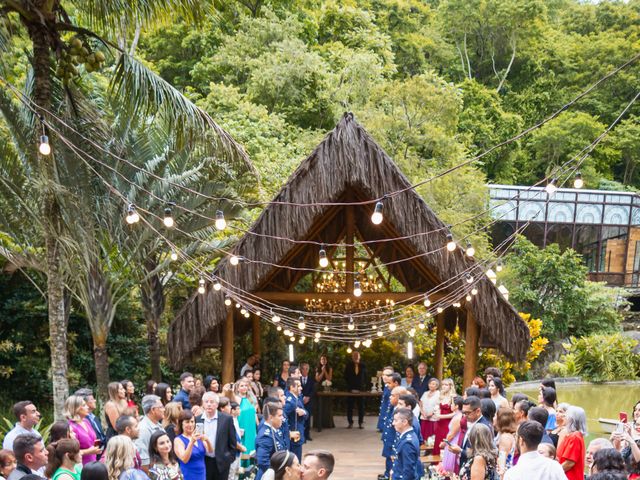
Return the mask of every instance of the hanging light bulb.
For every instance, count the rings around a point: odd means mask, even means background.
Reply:
[[[419,323],[418,327],[420,328],[418,329],[424,330],[426,327],[424,323],[422,321],[421,323]]]
[[[296,339],[295,336],[291,336],[290,339],[291,342],[295,342]]]
[[[164,211],[164,215],[163,222],[166,228],[172,228],[175,226],[175,222],[172,215],[172,208],[170,208],[176,204],[173,202],[169,202],[165,208]]]
[[[241,315],[243,315],[244,316],[247,312],[248,311],[244,308],[243,307],[240,311]]]
[[[455,302],[451,305],[456,308],[460,308],[461,307],[461,303],[459,302]]]
[[[323,330],[325,331],[325,332],[329,330],[329,327],[328,326],[324,326]]]
[[[470,284],[473,283],[474,279],[472,275],[468,273],[465,276],[466,282]]]
[[[281,331],[282,329],[282,328],[279,324],[277,327],[277,331]]]
[[[357,340],[354,342],[354,346],[356,349],[360,347],[361,343],[359,340]]]
[[[130,225],[134,224],[138,222],[139,222],[140,218],[135,206],[133,203],[132,203],[128,205],[126,220],[126,222]]]
[[[395,323],[391,323],[389,326],[389,330],[392,332],[394,332],[396,329],[396,325]]]
[[[547,184],[545,188],[545,190],[549,196],[552,196],[557,190],[556,182],[556,178],[552,178]]]
[[[350,315],[349,320],[348,326],[347,329],[353,331],[355,328],[355,326],[352,315],[351,317]]]
[[[43,156],[47,156],[51,154],[51,147],[49,143],[49,140],[47,135],[41,135],[40,137],[40,141],[38,150]]]
[[[240,303],[236,303],[235,306],[236,309],[242,308],[241,307]]]
[[[206,290],[205,287],[205,280],[202,278],[200,278],[199,282],[198,293],[200,294],[204,294]]]
[[[255,313],[257,317],[261,316],[261,311],[259,310],[258,309]]]
[[[432,316],[431,312],[426,312],[426,317],[429,318]]]
[[[170,259],[173,261],[177,261],[178,259],[178,255],[176,251],[174,250],[173,249],[170,255]]]
[[[304,330],[306,327],[306,325],[304,321],[304,317],[302,316],[299,317],[298,327],[300,330]]]
[[[369,348],[370,347],[372,342],[371,339],[367,339],[362,342],[362,344],[367,348]]]
[[[582,178],[581,172],[577,172],[575,176],[574,183],[573,182],[574,188],[579,189],[583,187],[584,186],[584,182]]]
[[[247,310],[247,312],[245,312],[244,317],[246,318],[250,318],[250,314]]]
[[[437,313],[441,313],[443,312],[443,308],[441,307],[437,307]]]
[[[226,306],[231,306],[232,302],[230,297],[226,296],[224,302]]]
[[[314,337],[314,342],[317,343],[319,343],[320,339],[321,338],[316,337],[315,339]]]
[[[501,272],[503,269],[503,264],[501,259],[498,259],[496,266],[496,272]]]
[[[354,287],[353,294],[355,297],[359,297],[362,295],[362,291],[361,287],[360,282],[356,280],[354,283]]]
[[[351,349],[353,348],[349,347],[347,349],[347,353],[351,354],[353,350]]]
[[[329,261],[326,252],[324,248],[321,248],[319,252],[319,265],[321,268],[325,268],[329,265]]]
[[[216,291],[220,291],[222,288],[222,286],[219,280],[218,281],[217,277],[213,285],[213,289]]]
[[[220,231],[221,231],[225,229],[227,224],[224,215],[223,211],[219,210],[216,211],[215,228]]]
[[[280,322],[281,319],[280,318],[278,315],[273,313],[273,311],[271,311],[272,315],[272,319],[271,319],[273,323],[277,323]]]
[[[374,330],[376,330],[378,328],[377,325],[373,325],[372,328]]]
[[[472,296],[468,294],[469,295],[466,295],[465,299],[468,303],[469,302],[472,300]]]
[[[453,238],[453,235],[450,233],[448,233],[446,237],[447,241],[446,247],[449,252],[453,252],[457,247],[457,246]]]
[[[431,304],[431,302],[427,295],[425,294],[424,302],[423,303],[425,307],[429,307]]]
[[[466,252],[465,252],[468,257],[473,257],[475,254],[475,249],[470,242],[467,242]]]
[[[478,290],[477,288],[473,288],[471,291],[471,294],[474,296],[478,294]]]
[[[379,337],[383,336],[383,332],[380,330],[377,331],[377,336]]]
[[[238,265],[240,261],[240,257],[236,255],[231,255],[229,262],[232,266],[236,266]]]
[[[322,336],[321,335],[319,331],[317,331],[314,335],[315,338],[318,339]]]
[[[374,225],[378,225],[382,223],[383,219],[383,203],[380,201],[378,201],[375,206],[375,208],[373,213],[371,217],[371,220]]]

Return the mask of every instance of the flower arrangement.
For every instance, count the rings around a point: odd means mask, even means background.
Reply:
[[[332,382],[329,380],[323,380],[321,384],[323,387],[325,391],[331,390],[330,389],[331,385],[332,387]]]

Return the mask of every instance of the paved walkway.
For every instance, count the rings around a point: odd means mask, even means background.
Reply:
[[[319,433],[314,430],[311,433],[313,440],[304,444],[303,453],[315,449],[323,449],[331,451],[334,455],[336,460],[336,465],[331,480],[375,480],[379,474],[384,472],[384,459],[381,455],[382,445],[379,434],[376,430],[377,417],[369,416],[365,418],[365,427],[362,431],[356,427],[352,429],[347,429],[346,417],[335,416],[334,420],[337,428],[325,429]]]

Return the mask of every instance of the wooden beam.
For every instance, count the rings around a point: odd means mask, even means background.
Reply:
[[[436,334],[435,357],[435,376],[439,379],[443,379],[444,367],[444,322],[445,324],[444,312],[436,315]]]
[[[314,299],[326,301],[330,300],[335,301],[344,301],[349,299],[354,303],[360,301],[392,300],[397,303],[402,302],[414,302],[419,305],[421,305],[424,292],[363,292],[362,296],[358,298],[354,297],[352,293],[338,292],[339,293],[328,292],[324,293],[287,292],[262,291],[251,293],[262,300],[284,304],[304,304],[306,299]],[[442,292],[437,292],[428,296],[432,302],[443,298],[446,294]]]
[[[233,306],[227,307],[227,316],[223,331],[222,346],[222,380],[223,384],[234,382],[235,378],[234,359],[234,310]]]
[[[260,318],[256,315],[252,313],[252,345],[254,354],[261,355],[261,339]]]
[[[464,370],[463,377],[463,388],[466,388],[470,386],[477,372],[478,358],[479,329],[471,310],[467,310],[466,321],[465,348]]]

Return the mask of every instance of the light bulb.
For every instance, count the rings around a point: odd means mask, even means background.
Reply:
[[[470,295],[466,295],[465,300],[466,298],[467,303],[468,302],[472,300],[472,296]]]
[[[353,294],[355,297],[359,297],[362,295],[362,291],[361,286],[359,281],[355,281],[354,283],[354,287]]]
[[[430,313],[432,312],[426,312],[426,317],[429,318],[430,318],[432,314]]]
[[[378,328],[377,325],[373,325],[372,328],[374,330],[376,330]]]
[[[245,312],[244,317],[246,318],[250,318],[250,314],[249,312]]]
[[[425,293],[425,298],[423,303],[425,307],[429,307],[431,304],[431,302],[427,295]]]
[[[443,312],[443,308],[441,307],[437,307],[437,313],[441,313]]]
[[[178,256],[177,252],[173,250],[170,255],[170,257],[172,261],[176,261],[178,260]]]
[[[316,337],[315,339],[314,337],[314,342],[317,343],[319,343],[320,339]]]
[[[295,336],[291,336],[290,339],[291,342],[295,342]]]
[[[329,265],[329,261],[326,252],[322,247],[319,252],[319,265],[321,268],[325,268]]]
[[[306,327],[306,325],[304,321],[304,318],[302,316],[298,318],[300,319],[299,320],[298,327],[300,330],[304,330]]]
[[[424,330],[426,327],[424,323],[422,322],[418,325],[419,329]]]
[[[353,351],[351,347],[348,347],[347,349],[347,353],[349,353],[349,354],[353,352],[351,351]]]
[[[395,323],[391,323],[389,326],[389,330],[393,332],[394,331],[396,330],[396,325]]]
[[[582,176],[580,172],[577,172],[575,176],[574,183],[574,188],[579,189],[583,187],[584,186],[584,182],[582,178]]]
[[[202,278],[200,278],[199,282],[198,293],[203,294],[205,293],[205,280]]]
[[[478,292],[477,288],[473,288],[471,291],[471,294],[474,296],[478,294]]]
[[[498,261],[496,265],[496,272],[501,272],[503,268],[502,260],[500,259],[498,259]]]
[[[348,328],[348,329],[352,331],[355,329],[355,325],[351,316],[349,321]]]
[[[282,328],[279,324],[277,327],[277,331],[281,331],[282,329]]]
[[[328,326],[324,326],[323,330],[325,331],[325,332],[329,330],[329,327]]]
[[[228,297],[226,297],[224,302],[226,306],[231,306],[232,302],[230,298]]]
[[[39,151],[41,155],[47,156],[51,154],[51,147],[49,143],[48,136],[43,134],[40,138]]]
[[[300,344],[303,344],[304,342],[304,338],[300,338],[299,341]]]
[[[255,315],[259,317],[260,315],[261,317],[261,311],[259,310],[258,309],[255,313]]]
[[[216,279],[213,285],[213,289],[216,291],[220,291],[222,288],[222,286],[220,282]]]
[[[240,312],[242,316],[243,315],[244,316],[247,312],[248,311],[244,308],[242,308]]]
[[[134,204],[129,204],[127,212],[126,221],[129,225],[139,222],[140,218],[138,213]]]
[[[382,335],[383,337],[383,332],[380,330],[377,331],[377,336],[381,337]]]
[[[450,233],[446,235],[447,242],[446,247],[449,252],[453,252],[457,247],[456,243],[455,242],[451,233]]]
[[[236,302],[235,307],[237,309],[241,308],[241,306],[238,302],[237,304]]]
[[[468,273],[465,276],[467,283],[472,284],[474,280],[473,276]]]
[[[359,348],[361,344],[361,342],[357,340],[357,341],[354,342],[354,346],[355,348]]]
[[[457,302],[455,302],[451,305],[456,308],[460,308],[461,307],[461,303]]]
[[[467,242],[466,255],[469,257],[473,257],[475,254],[475,250],[473,246],[472,246],[470,242]]]
[[[166,228],[173,228],[175,224],[174,220],[172,216],[172,210],[169,206],[164,209],[164,217],[163,222]]]
[[[383,203],[379,201],[379,202],[376,203],[374,211],[371,217],[371,220],[373,224],[377,225],[381,224],[383,220],[383,216],[382,212],[383,208]]]
[[[319,331],[317,332],[316,332],[314,336],[315,336],[316,339],[318,339],[322,336],[321,335]]]
[[[232,255],[229,260],[229,261],[232,266],[237,266],[239,263],[240,259],[238,256],[234,255]]]
[[[557,190],[556,182],[556,178],[552,178],[547,185],[546,184],[545,190],[549,196],[553,195]]]
[[[225,229],[227,224],[224,215],[223,211],[217,209],[216,213],[215,228],[220,231],[221,231]]]
[[[273,323],[277,323],[280,322],[281,319],[280,318],[277,314],[273,314],[272,317],[272,321]]]

